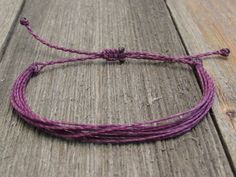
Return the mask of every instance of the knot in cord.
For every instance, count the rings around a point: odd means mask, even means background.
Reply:
[[[105,49],[101,52],[100,57],[101,57],[107,60],[108,61],[117,61],[117,60],[121,62],[122,64],[125,60],[126,56],[124,52],[125,50],[125,48],[120,48],[116,49]]]
[[[31,64],[29,68],[32,69],[33,73],[37,75],[41,70],[44,66],[44,65],[38,62],[35,62]]]
[[[24,26],[28,26],[29,25],[29,21],[24,17],[20,19],[20,24]]]
[[[220,55],[225,57],[229,56],[230,52],[231,51],[227,48],[222,48],[224,49],[220,49],[218,52]]]

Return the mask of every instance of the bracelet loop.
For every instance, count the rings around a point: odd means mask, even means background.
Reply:
[[[16,111],[24,121],[46,132],[58,137],[69,139],[76,139],[83,142],[106,143],[122,143],[141,142],[161,140],[178,136],[189,131],[199,123],[209,111],[212,105],[215,92],[214,84],[212,79],[202,65],[202,59],[207,56],[216,55],[228,56],[230,51],[226,49],[189,56],[184,56],[178,57],[161,55],[156,53],[128,51],[125,52],[124,48],[116,49],[106,49],[101,52],[89,52],[66,48],[51,44],[35,34],[29,25],[29,21],[25,18],[20,21],[20,22],[36,40],[49,47],[66,52],[84,55],[76,58],[60,58],[55,60],[44,62],[35,62],[25,69],[18,77],[13,84],[10,97],[11,104]],[[97,125],[83,124],[60,121],[50,120],[44,117],[39,116],[31,110],[25,99],[25,92],[28,82],[33,75],[38,73],[46,66],[71,62],[99,59],[99,58],[103,58],[109,61],[118,61],[122,62],[126,59],[142,59],[166,62],[179,62],[194,67],[196,74],[199,80],[203,95],[199,102],[192,108],[183,112],[172,115],[156,120],[152,120],[129,124],[119,125],[121,124],[113,124]]]

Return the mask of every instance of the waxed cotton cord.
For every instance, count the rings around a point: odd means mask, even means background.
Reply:
[[[37,40],[41,43],[51,48],[65,52],[78,54],[83,56],[75,58],[59,58],[54,60],[43,62],[35,62],[30,65],[18,76],[13,85],[10,96],[10,103],[23,120],[36,127],[52,135],[68,139],[76,139],[83,142],[106,143],[120,143],[141,142],[161,140],[178,136],[189,131],[199,123],[209,111],[212,106],[215,92],[213,80],[212,79],[204,68],[202,63],[202,59],[208,56],[219,55],[226,57],[229,55],[230,51],[227,47],[216,51],[209,52],[188,56],[166,56],[155,53],[134,51],[127,51],[123,48],[115,49],[105,49],[100,52],[90,52],[66,48],[50,43],[43,39],[34,32],[26,18],[22,18],[20,21],[21,25],[25,26],[29,33]],[[79,61],[100,59],[100,57],[110,62],[113,61],[119,61],[120,63],[124,63],[126,59],[139,59],[152,60],[166,62],[178,62],[189,65],[194,69],[199,80],[202,91],[202,97],[194,107],[186,111],[155,120],[146,121],[128,124],[99,124],[101,125],[83,124],[62,121],[50,120],[33,112],[27,102],[25,95],[27,85],[29,80],[47,66]]]

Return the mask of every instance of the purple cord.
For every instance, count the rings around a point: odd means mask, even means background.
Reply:
[[[221,49],[217,51],[210,52],[189,56],[176,57],[166,56],[154,53],[144,52],[138,52],[134,51],[126,52],[124,48],[114,49],[106,49],[101,52],[90,52],[64,48],[48,42],[43,39],[33,32],[32,28],[30,27],[29,22],[25,17],[20,20],[21,25],[25,26],[30,34],[37,40],[48,47],[70,53],[74,53],[84,55],[83,57],[73,58],[59,58],[51,61],[43,62],[34,62],[21,73],[16,80],[12,88],[10,98],[11,104],[20,116],[23,119],[30,124],[52,135],[68,139],[77,139],[83,142],[106,143],[120,143],[143,142],[161,140],[178,136],[189,131],[199,123],[208,112],[212,106],[215,92],[213,80],[212,79],[203,67],[202,58],[213,55],[219,55],[227,57],[231,51],[227,48]],[[82,124],[51,120],[38,115],[32,111],[26,100],[25,95],[27,84],[31,77],[40,72],[46,66],[71,62],[99,59],[102,58],[108,61],[118,61],[122,63],[124,62],[126,58],[133,59],[139,59],[154,60],[172,62],[178,62],[189,65],[195,70],[202,89],[203,95],[199,103],[189,110],[156,120],[147,121],[130,124],[118,124],[96,125]]]

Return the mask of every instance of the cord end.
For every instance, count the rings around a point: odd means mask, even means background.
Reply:
[[[222,48],[224,49],[220,49],[219,52],[220,55],[226,57],[228,57],[230,53],[230,49],[228,48]]]
[[[24,26],[28,26],[29,25],[29,21],[27,20],[28,19],[24,17],[20,19],[20,24]]]

